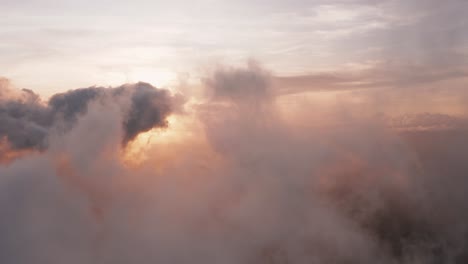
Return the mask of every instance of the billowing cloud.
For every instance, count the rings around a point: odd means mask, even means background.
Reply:
[[[20,86],[34,89],[16,89],[5,79],[0,79],[0,264],[192,263],[249,264],[312,263],[415,264],[468,264],[468,90],[466,86],[468,78],[468,0],[332,0],[303,0],[281,1],[262,0],[141,1],[137,4],[126,1],[19,1],[5,0],[0,11],[0,30],[0,68]],[[107,88],[103,87],[143,77],[150,81],[167,79],[161,74],[202,68],[214,58],[233,64],[252,54],[266,64],[271,71],[252,61],[241,67],[218,67],[205,76],[195,72],[182,86],[186,94],[182,97],[144,82]],[[95,83],[99,86],[60,92],[45,100],[38,96],[72,86],[87,87]],[[201,84],[204,92],[191,89]]]
[[[157,127],[162,128],[167,127],[167,117],[172,113],[180,108],[183,100],[166,90],[156,88],[146,83],[129,84],[114,88],[91,87],[73,90],[52,96],[48,102],[43,102],[39,96],[30,90],[16,90],[10,87],[5,79],[0,85],[0,121],[2,125],[0,129],[0,138],[13,150],[43,150],[48,147],[49,134],[72,129],[79,117],[87,113],[89,103],[97,101],[101,102],[107,100],[111,100],[121,108],[123,133],[122,144],[125,145],[134,139],[139,134]],[[0,156],[7,155],[2,152]]]
[[[300,107],[307,115],[286,114],[280,98],[274,92],[274,77],[260,66],[252,64],[241,68],[221,67],[204,79],[207,97],[192,103],[187,111],[177,117],[182,130],[192,131],[189,136],[182,136],[170,142],[157,141],[147,151],[148,158],[138,166],[128,166],[120,150],[122,144],[133,138],[134,132],[166,125],[163,118],[177,110],[172,102],[178,98],[143,83],[112,88],[92,88],[76,90],[53,96],[46,105],[30,92],[1,89],[3,98],[8,98],[3,109],[22,109],[8,113],[22,122],[35,122],[48,128],[64,128],[59,133],[47,131],[47,147],[38,155],[26,155],[7,166],[0,166],[0,207],[5,213],[0,221],[0,262],[5,263],[233,263],[462,263],[467,262],[468,226],[465,220],[468,216],[466,165],[468,146],[462,120],[440,114],[423,114],[401,119],[400,127],[424,126],[428,129],[395,129],[379,116],[361,115],[363,104],[341,104],[325,116],[305,104]],[[317,126],[324,117],[335,126]],[[431,129],[439,124],[451,129]]]
[[[214,100],[225,100],[241,102],[254,100],[254,101],[266,99],[271,96],[271,85],[270,74],[263,69],[254,61],[249,61],[247,69],[239,68],[222,68],[215,71],[212,77],[205,80],[205,83]]]

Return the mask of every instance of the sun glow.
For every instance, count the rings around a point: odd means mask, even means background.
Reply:
[[[158,68],[133,68],[126,71],[111,71],[106,73],[102,81],[107,85],[113,86],[117,86],[126,83],[131,83],[144,82],[149,83],[158,88],[171,89],[171,85],[177,80],[177,74],[171,70]]]
[[[168,128],[157,128],[141,134],[124,149],[123,158],[129,166],[137,166],[150,158],[151,150],[157,147],[160,150],[177,144],[185,141],[194,136],[192,129],[188,129],[189,126],[193,128],[193,121],[190,117],[174,116],[174,115],[168,118]]]
[[[140,69],[136,69],[129,74],[128,78],[130,83],[139,82],[147,82],[152,84],[158,87],[166,87],[170,85],[177,77],[175,73],[171,71],[163,69],[151,69],[144,68]]]

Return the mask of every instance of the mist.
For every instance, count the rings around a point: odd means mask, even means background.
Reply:
[[[0,90],[1,157],[6,161],[0,167],[0,263],[11,263],[307,263],[466,263],[468,259],[468,203],[466,197],[468,182],[465,158],[468,153],[467,126],[463,118],[434,113],[393,116],[385,112],[390,106],[373,108],[380,100],[371,93],[342,92],[328,100],[312,95],[300,95],[302,99],[277,93],[274,75],[257,63],[251,62],[242,67],[218,67],[203,79],[204,94],[196,100],[142,83],[124,85],[116,88],[90,87],[55,95],[45,102],[31,90],[18,90],[4,80]],[[145,151],[145,158],[134,164],[128,154],[132,147]],[[153,141],[142,144],[137,140],[140,134],[155,132]],[[165,140],[164,133],[174,133],[172,140]]]

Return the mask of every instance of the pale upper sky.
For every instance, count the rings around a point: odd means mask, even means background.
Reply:
[[[395,82],[405,81],[404,72],[408,69],[419,70],[418,81],[434,78],[454,78],[466,75],[466,59],[468,44],[468,0],[410,0],[291,0],[287,1],[247,0],[152,1],[144,0],[83,0],[79,1],[61,0],[0,0],[0,76],[8,78],[18,87],[33,89],[45,95],[74,88],[96,85],[117,85],[127,82],[147,81],[157,86],[169,85],[173,80],[188,76],[193,79],[206,67],[217,64],[237,64],[251,57],[258,60],[277,75],[288,76],[306,76],[326,72],[342,72],[371,69],[373,74],[384,68],[389,68]]]

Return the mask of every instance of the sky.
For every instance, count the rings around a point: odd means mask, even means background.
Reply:
[[[429,0],[403,1],[340,0],[332,1],[315,0],[273,1],[260,0],[246,1],[206,0],[190,2],[177,0],[173,1],[51,1],[1,0],[0,26],[0,75],[9,79],[17,86],[32,89],[47,96],[59,91],[81,87],[118,85],[129,82],[147,81],[157,86],[167,86],[182,79],[197,82],[204,70],[215,64],[238,64],[248,59],[256,59],[279,76],[313,75],[323,73],[342,74],[370,69],[391,71],[393,81],[400,81],[407,69],[416,69],[423,79],[430,78],[442,79],[459,77],[466,72],[465,62],[468,37],[465,28],[467,2],[462,0],[440,1]]]
[[[129,264],[165,263],[186,264],[361,263],[365,264],[468,263],[468,57],[468,0],[292,0],[288,1],[246,0],[153,1],[105,0],[59,1],[49,0],[0,0],[0,264]]]

